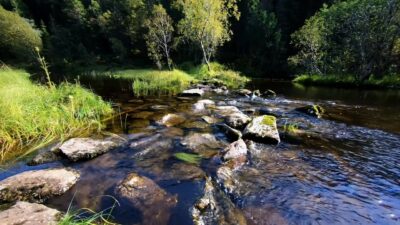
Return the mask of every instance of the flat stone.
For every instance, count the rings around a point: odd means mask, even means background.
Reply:
[[[55,209],[50,208],[40,204],[35,203],[31,203],[19,201],[9,209],[0,212],[0,220],[2,225],[56,225],[62,216],[61,212]]]
[[[162,117],[164,118],[161,119],[161,123],[166,126],[169,127],[175,126],[181,124],[186,120],[183,116],[175,114],[168,114]]]
[[[204,157],[210,157],[218,153],[218,150],[223,147],[223,143],[222,143],[216,139],[214,135],[207,133],[192,133],[187,136],[181,141],[181,144],[189,149],[193,152],[197,153],[203,156]]]
[[[244,131],[243,135],[245,139],[248,139],[264,143],[268,143],[277,144],[280,142],[279,131],[278,133],[276,122],[276,118],[272,116],[260,116],[253,119],[250,124],[248,124]]]
[[[116,191],[118,195],[127,199],[137,209],[141,211],[142,217],[142,224],[150,225],[157,224],[166,224],[169,220],[172,208],[176,206],[177,200],[176,196],[171,196],[164,190],[160,187],[153,181],[147,177],[141,176],[136,173],[130,173],[117,187]]]
[[[225,122],[230,126],[234,128],[242,128],[248,124],[251,120],[251,118],[243,113],[241,112],[237,112],[231,114],[225,118]]]
[[[41,203],[54,196],[61,195],[71,188],[78,180],[80,176],[77,171],[70,169],[48,169],[44,170],[28,171],[10,177],[0,181],[0,203],[5,202],[12,202],[17,200]]]
[[[74,161],[84,160],[91,159],[97,156],[105,153],[118,146],[120,143],[110,140],[106,140],[87,138],[73,138],[63,143],[60,147],[61,152],[66,155],[69,160]]]
[[[224,161],[228,161],[229,160],[238,158],[242,156],[246,156],[247,154],[247,147],[245,142],[241,139],[240,139],[237,141],[232,143],[224,149],[224,153],[225,152],[223,156]]]
[[[203,96],[204,94],[204,90],[200,89],[188,89],[190,90],[186,90],[181,93],[180,96],[192,97],[193,95],[193,97],[198,96]]]

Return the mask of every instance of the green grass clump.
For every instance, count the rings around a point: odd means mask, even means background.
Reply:
[[[134,94],[137,96],[160,95],[174,95],[179,93],[188,88],[192,81],[195,79],[186,73],[180,70],[167,71],[163,71],[147,69],[139,69],[137,70],[128,70],[118,71],[113,74],[114,77],[119,78],[131,80],[134,81],[132,85]]]
[[[174,154],[175,158],[176,158],[187,163],[194,164],[198,165],[200,162],[202,158],[202,157],[196,154],[182,153],[176,153]]]
[[[223,65],[215,62],[210,63],[211,71],[209,71],[207,65],[203,64],[198,66],[186,68],[189,74],[193,75],[196,79],[201,80],[215,82],[219,82],[224,85],[225,85],[229,88],[234,88],[232,89],[243,87],[249,80],[249,78],[242,76],[239,72],[228,69]]]
[[[77,84],[70,84],[64,83],[55,88],[49,88],[45,86],[33,84],[29,79],[29,74],[20,70],[0,69],[0,159],[3,160],[8,156],[15,156],[28,153],[38,148],[57,140],[68,138],[75,135],[85,135],[95,130],[99,130],[103,127],[102,118],[113,113],[110,105],[91,92],[81,87]]]
[[[340,87],[356,87],[379,88],[400,88],[400,75],[388,75],[383,77],[379,79],[372,76],[367,80],[361,82],[361,81],[357,80],[355,76],[351,75],[301,75],[294,78],[293,82],[302,84],[307,85],[330,86],[335,85],[333,86]]]
[[[266,116],[263,116],[262,124],[270,126],[275,126],[276,122],[276,117],[268,115],[264,115]]]
[[[284,132],[289,133],[293,133],[291,134],[298,132],[299,130],[299,129],[297,124],[290,123],[286,123],[284,126]]]

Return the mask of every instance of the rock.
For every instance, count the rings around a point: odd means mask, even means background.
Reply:
[[[150,108],[154,110],[165,110],[169,108],[169,106],[167,105],[152,105]]]
[[[150,121],[146,119],[136,119],[132,121],[129,125],[129,127],[133,129],[136,128],[144,128],[149,126],[150,125]]]
[[[202,116],[202,118],[205,122],[209,124],[213,124],[218,122],[218,119],[214,118],[215,117],[206,116]]]
[[[281,116],[279,114],[270,110],[266,108],[260,108],[258,111],[259,114],[262,115],[269,115],[277,117]]]
[[[204,90],[200,89],[196,88],[198,89],[191,89],[183,91],[180,95],[181,96],[188,97],[203,96],[204,94]]]
[[[181,141],[181,144],[189,149],[193,152],[197,153],[203,156],[204,157],[208,158],[216,154],[217,154],[218,150],[223,147],[223,145],[220,141],[216,140],[215,136],[211,134],[207,133],[192,133],[187,136]]]
[[[233,192],[235,189],[236,184],[236,180],[234,179],[233,178],[233,169],[230,167],[226,165],[219,167],[216,172],[217,179],[218,183],[222,184],[223,187],[225,192],[228,193],[233,193]]]
[[[201,121],[193,121],[185,123],[182,126],[182,127],[190,129],[204,129],[208,127],[209,127],[208,124]]]
[[[242,110],[244,113],[253,114],[257,111],[256,110],[255,108],[247,108]]]
[[[54,196],[61,195],[71,188],[78,180],[80,176],[77,171],[70,169],[47,169],[45,170],[29,171],[18,174],[0,181],[0,203],[5,202],[12,202],[17,200],[41,203]]]
[[[234,113],[241,113],[241,112],[237,107],[233,106],[219,106],[215,107],[214,111],[220,116],[221,116],[225,117],[230,115]]]
[[[296,111],[298,111],[309,115],[312,116],[319,118],[323,115],[325,111],[321,106],[317,105],[310,105],[302,107],[296,109]]]
[[[265,91],[262,95],[262,97],[267,98],[272,98],[276,97],[276,93],[272,90],[269,89]]]
[[[276,120],[275,116],[270,116],[266,115],[264,116],[260,116],[253,119],[250,124],[248,124],[243,133],[244,138],[248,139],[265,143],[269,143],[278,144],[280,141],[279,133],[277,129]]]
[[[249,225],[286,225],[290,224],[288,222],[281,214],[277,209],[271,206],[266,206],[263,205],[259,206],[245,207],[243,210],[246,218],[247,218]]]
[[[252,92],[252,96],[260,97],[261,96],[261,92],[258,90],[256,90]]]
[[[203,99],[205,100],[200,100],[196,103],[193,106],[193,110],[196,112],[201,112],[206,110],[208,106],[214,106],[215,104],[215,102],[211,100],[207,99]]]
[[[68,159],[75,162],[75,161],[91,159],[99,155],[103,154],[120,145],[118,142],[104,139],[104,140],[88,138],[73,138],[63,143],[60,147],[61,152],[66,155]]]
[[[166,174],[162,177],[165,179],[184,180],[197,180],[202,179],[204,178],[206,174],[205,173],[202,169],[195,165],[186,163],[176,163],[164,170]]]
[[[52,162],[57,161],[62,159],[63,158],[59,155],[51,151],[42,151],[44,152],[40,152],[26,164],[30,165],[28,166],[33,166],[43,164]]]
[[[247,89],[240,89],[235,92],[238,94],[244,96],[251,96],[252,95],[252,91]]]
[[[211,100],[207,99],[202,99],[204,100],[200,100],[196,103],[200,103],[203,104],[207,106],[211,105],[215,105],[215,102]]]
[[[238,113],[233,113],[228,116],[225,118],[225,122],[230,126],[234,128],[238,128],[240,129],[246,126],[251,120],[251,118],[243,113],[241,112],[236,112]]]
[[[22,202],[24,201],[19,201],[9,209],[0,212],[0,220],[2,225],[57,225],[62,216],[61,212],[55,209],[50,208],[40,204],[34,203]]]
[[[169,127],[175,126],[184,123],[186,119],[182,116],[175,114],[167,114],[161,119],[161,123],[166,126]]]
[[[177,198],[175,196],[171,196],[164,190],[160,187],[153,181],[147,177],[141,176],[136,173],[130,173],[117,187],[116,191],[118,195],[127,199],[136,209],[140,210],[142,217],[142,224],[150,225],[159,224],[168,224],[170,216],[171,210],[175,206],[177,202]]]
[[[226,134],[228,138],[234,141],[238,140],[238,139],[242,138],[242,133],[240,131],[230,127],[228,125],[224,124],[219,124],[218,127]]]
[[[225,194],[216,188],[209,177],[206,181],[204,189],[204,194],[195,204],[191,210],[193,221],[195,225],[212,225],[216,224],[223,225],[229,225],[233,224],[238,225],[247,225],[246,220],[243,213],[237,208]]]
[[[241,139],[240,139],[237,141],[232,143],[226,148],[224,150],[223,160],[226,161],[233,159],[248,155],[247,154],[247,147],[245,142]]]

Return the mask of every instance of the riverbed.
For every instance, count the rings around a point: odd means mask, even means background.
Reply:
[[[89,161],[73,163],[64,160],[36,166],[26,166],[28,158],[8,167],[0,173],[0,180],[24,171],[58,167],[70,167],[80,171],[81,177],[77,184],[64,195],[49,200],[46,205],[66,212],[70,204],[75,208],[89,208],[96,211],[106,209],[115,204],[114,196],[120,203],[112,211],[112,219],[119,224],[149,224],[145,221],[155,221],[159,224],[182,225],[193,224],[193,207],[203,195],[206,179],[211,179],[223,201],[230,206],[222,209],[243,215],[245,224],[400,224],[400,91],[335,89],[331,88],[304,87],[286,82],[273,82],[255,79],[247,88],[264,90],[273,89],[278,95],[273,98],[254,98],[228,93],[209,93],[199,98],[161,97],[134,98],[124,82],[84,83],[106,99],[112,101],[120,115],[109,123],[106,130],[124,137],[129,143]],[[235,184],[233,189],[227,190],[216,174],[222,163],[218,147],[209,149],[208,154],[203,154],[200,164],[189,164],[178,159],[173,154],[181,152],[194,153],[181,142],[187,137],[194,134],[212,134],[223,146],[232,142],[217,125],[224,122],[212,110],[196,111],[193,106],[199,99],[209,99],[220,105],[235,106],[250,116],[269,114],[276,116],[281,139],[278,145],[251,143],[249,157],[246,164],[235,170],[232,176]],[[140,209],[115,194],[115,187],[132,171],[153,180],[170,195],[177,198],[176,206],[167,208],[159,205]],[[298,112],[296,108],[317,103],[327,111],[320,119]],[[185,117],[185,122],[169,127],[160,124],[161,118],[170,112]],[[283,131],[290,123],[306,135],[290,135]],[[164,216],[158,221],[148,217],[160,211],[167,211],[167,221]],[[215,118],[215,123],[206,123],[204,116]]]

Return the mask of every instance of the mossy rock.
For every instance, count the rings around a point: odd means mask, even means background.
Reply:
[[[270,126],[272,126],[276,125],[276,117],[269,115],[264,115],[262,120],[262,124]]]
[[[295,109],[298,111],[309,115],[312,116],[319,118],[321,118],[325,111],[321,106],[317,105],[307,105],[309,106],[305,106],[300,108]]]

